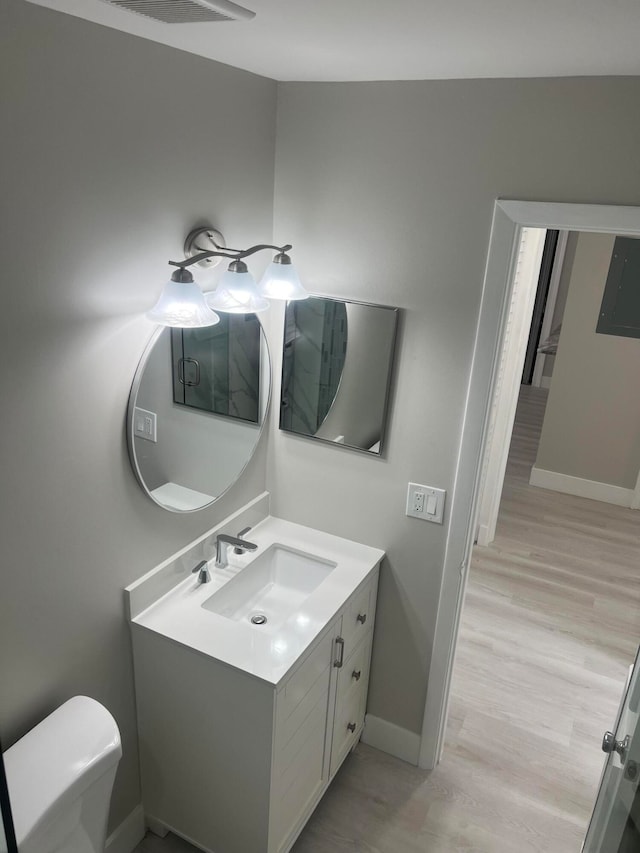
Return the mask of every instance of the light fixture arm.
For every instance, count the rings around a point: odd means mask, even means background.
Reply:
[[[156,304],[146,315],[160,325],[182,328],[195,328],[211,326],[220,321],[217,311],[234,314],[255,314],[268,308],[271,300],[297,300],[307,298],[309,294],[304,290],[288,253],[293,245],[256,244],[244,250],[229,248],[221,232],[209,226],[192,229],[184,243],[184,260],[168,262],[174,269]],[[222,258],[231,261],[219,281],[215,291],[203,293],[188,267],[199,265],[204,268],[213,268]],[[276,252],[257,285],[243,260],[263,250]]]
[[[268,249],[275,250],[280,254],[288,252],[292,247],[291,243],[283,246],[279,246],[268,244],[258,244],[245,250],[236,250],[230,249],[226,251],[210,250],[202,251],[180,262],[170,261],[168,263],[173,266],[183,269],[197,263],[212,257],[222,257],[234,260],[239,260],[252,255],[262,250]]]

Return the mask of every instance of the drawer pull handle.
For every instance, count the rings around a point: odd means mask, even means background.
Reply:
[[[356,728],[356,724],[355,722],[351,722],[347,725],[347,729],[351,732],[355,732]]]
[[[352,673],[352,678],[356,680],[358,682],[361,676],[361,670],[354,670]]]
[[[338,656],[334,661],[334,667],[339,668],[343,667],[344,653],[344,638],[338,637],[335,641],[336,645],[338,648],[337,652]]]
[[[358,614],[357,617],[357,621],[364,625],[366,621],[367,617],[366,613],[364,614]]]

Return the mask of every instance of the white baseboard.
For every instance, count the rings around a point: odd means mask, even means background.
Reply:
[[[367,714],[365,718],[365,725],[361,739],[364,743],[394,756],[400,759],[417,766],[419,757],[421,739],[419,734],[404,729],[394,724],[371,715]]]
[[[568,475],[557,472],[540,469],[534,466],[531,471],[529,483],[534,486],[625,507],[631,507],[634,496],[634,490]]]
[[[145,833],[145,825],[144,814],[142,804],[139,804],[111,834],[107,839],[105,847],[105,853],[131,853],[144,837]]]
[[[535,379],[535,373],[534,378],[531,383],[532,387],[540,388],[544,389],[549,390],[551,385],[552,376],[541,376],[537,382]]]

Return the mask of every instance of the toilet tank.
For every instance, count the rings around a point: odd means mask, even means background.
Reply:
[[[111,793],[116,771],[122,752],[118,728],[111,714],[95,700],[78,695],[66,702],[3,754],[19,853],[103,853]]]

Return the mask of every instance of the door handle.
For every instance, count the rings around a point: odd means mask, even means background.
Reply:
[[[178,358],[178,378],[180,383],[190,387],[200,385],[200,364],[196,359],[188,358]],[[195,365],[195,381],[187,380],[185,376],[185,365],[186,363]]]
[[[616,740],[613,732],[608,731],[604,734],[601,747],[603,752],[608,753],[617,752],[619,755],[623,764],[625,763],[630,743],[630,736],[627,734],[623,740]]]
[[[338,655],[334,661],[334,667],[339,668],[343,667],[344,651],[344,639],[340,637],[336,637],[335,643],[337,647],[337,651]]]

